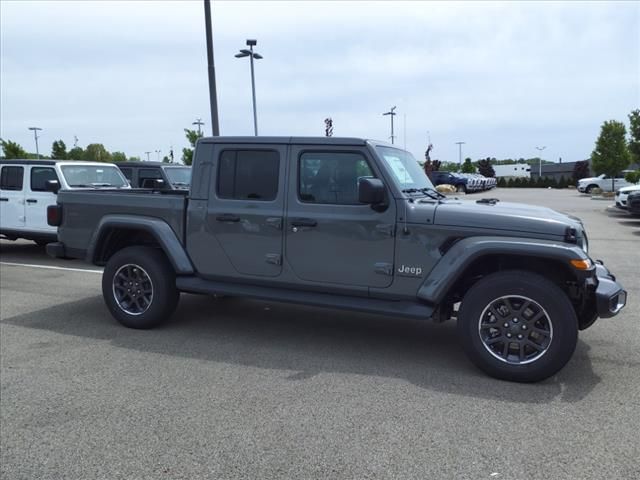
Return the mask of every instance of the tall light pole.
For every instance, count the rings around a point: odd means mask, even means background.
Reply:
[[[202,122],[201,118],[197,118],[195,122],[192,122],[192,125],[197,125],[198,129],[198,135],[201,136],[201,126],[205,125],[204,124],[204,122]]]
[[[210,0],[204,0],[205,28],[207,51],[209,90],[211,116],[212,136],[220,136],[217,96],[215,71],[213,47],[211,12]]]
[[[391,129],[391,136],[390,134],[391,143],[394,144],[394,137],[395,139],[394,130],[394,117],[396,114],[395,112],[396,106],[393,106],[389,111],[382,114],[384,116],[385,116],[389,115],[390,117],[391,123],[390,121]]]
[[[255,136],[258,136],[257,116],[256,105],[255,79],[254,70],[254,59],[258,60],[264,58],[259,54],[253,52],[253,47],[257,45],[257,40],[253,39],[246,39],[246,45],[249,46],[249,49],[241,49],[239,53],[234,56],[237,58],[241,58],[249,56],[250,61],[251,76],[252,92],[253,106],[254,126],[254,132]]]
[[[38,135],[38,131],[40,131],[43,129],[39,127],[28,127],[28,129],[33,131],[34,132],[34,136],[36,149],[37,158],[39,161],[39,153],[38,140],[39,136]]]
[[[461,167],[462,165],[462,145],[463,145],[467,142],[463,142],[462,141],[458,142],[454,142],[459,146],[459,163]]]
[[[160,156],[161,150],[155,150],[155,152],[157,155],[157,161],[160,161]]]
[[[150,160],[149,156],[151,152],[149,151],[145,151],[147,152],[143,152],[147,155],[147,161],[151,161]]]
[[[546,149],[546,146],[542,146],[542,147],[537,146],[535,147],[539,152],[539,178],[541,178],[541,169],[542,155],[542,151]]]

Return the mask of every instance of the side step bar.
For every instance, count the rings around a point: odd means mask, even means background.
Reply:
[[[433,313],[433,307],[421,303],[404,301],[392,301],[351,296],[347,296],[296,290],[212,281],[190,276],[178,276],[176,280],[177,288],[181,291],[202,294],[218,294],[305,305],[355,311],[416,319],[429,319]]]

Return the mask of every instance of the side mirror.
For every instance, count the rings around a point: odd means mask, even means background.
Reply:
[[[383,182],[379,179],[375,178],[360,178],[358,186],[358,201],[363,204],[376,205],[383,203],[384,199],[385,190]]]
[[[156,189],[160,190],[165,188],[165,181],[161,179],[155,179],[153,183],[153,188]]]
[[[45,187],[46,191],[53,192],[51,193],[57,194],[60,189],[60,184],[58,180],[47,180],[45,183]]]

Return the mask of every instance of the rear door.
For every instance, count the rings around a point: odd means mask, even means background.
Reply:
[[[247,277],[275,277],[281,274],[282,268],[283,233],[283,218],[285,191],[284,182],[287,146],[275,144],[254,144],[248,145],[218,144],[213,150],[213,172],[206,209],[205,232],[190,233],[190,254],[202,274]],[[218,256],[219,249],[223,255],[223,259]]]
[[[40,166],[34,165],[28,167],[28,172],[25,178],[27,181],[24,189],[25,193],[25,220],[26,230],[30,231],[48,233],[56,233],[57,227],[49,226],[47,222],[47,206],[56,204],[57,195],[51,192],[46,190],[46,181],[51,180],[60,181],[53,166]]]
[[[24,177],[25,167],[16,165],[2,165],[0,168],[0,228],[3,230],[25,230],[25,224]]]
[[[289,179],[289,197],[287,209],[285,242],[286,248],[286,259],[295,274],[301,279],[319,284],[373,287],[388,287],[393,280],[395,217],[395,205],[391,200],[385,210],[376,209],[358,202],[358,184],[361,177],[382,177],[365,147],[309,146],[292,146],[291,157],[291,173]]]

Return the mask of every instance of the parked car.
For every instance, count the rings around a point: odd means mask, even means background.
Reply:
[[[58,189],[77,189],[92,190],[104,188],[129,188],[126,179],[114,165],[94,162],[39,160],[0,160],[0,236],[6,239],[15,240],[19,238],[32,240],[41,245],[57,239],[56,228],[48,225],[46,217],[47,207],[56,203]]]
[[[446,184],[451,185],[455,188],[457,192],[467,192],[467,178],[460,176],[450,172],[444,171],[435,171],[431,173],[431,179],[432,183],[436,186]]]
[[[117,165],[125,176],[133,188],[150,188],[157,189],[188,190],[191,182],[191,166],[169,164],[161,162],[118,162]]]
[[[627,209],[627,199],[630,194],[637,191],[640,191],[640,185],[632,185],[627,187],[624,187],[616,191],[615,200],[617,208]]]
[[[640,192],[636,191],[638,192],[634,192],[627,197],[627,209],[630,214],[634,216],[640,216]]]
[[[590,194],[595,187],[607,192],[615,191],[620,188],[633,185],[625,180],[624,175],[629,172],[628,170],[621,172],[621,174],[613,178],[613,190],[612,187],[612,177],[602,174],[596,177],[591,177],[579,179],[577,186],[579,192]]]
[[[488,374],[513,381],[539,381],[556,373],[569,361],[577,344],[578,330],[590,327],[598,318],[614,317],[626,305],[626,292],[603,265],[589,258],[587,236],[580,220],[544,207],[500,202],[496,199],[462,200],[439,194],[410,153],[387,144],[355,138],[287,137],[211,137],[198,140],[193,163],[194,179],[190,191],[169,191],[159,196],[149,190],[91,192],[61,191],[57,205],[49,207],[51,224],[59,226],[59,241],[46,246],[51,256],[80,258],[104,267],[101,286],[107,308],[118,321],[130,328],[154,328],[173,314],[181,292],[238,296],[382,314],[393,318],[434,319],[437,323],[456,317],[461,342],[470,359]]]

